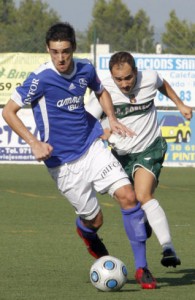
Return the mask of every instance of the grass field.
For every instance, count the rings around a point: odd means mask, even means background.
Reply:
[[[182,265],[175,269],[165,268],[160,264],[161,254],[161,249],[154,234],[147,243],[149,265],[158,282],[158,290],[143,290],[135,283],[134,276],[135,270],[130,246],[123,229],[121,215],[117,203],[107,195],[99,197],[104,214],[104,225],[100,231],[100,235],[104,239],[111,255],[118,257],[124,261],[128,269],[128,282],[120,292],[110,293],[98,292],[91,284],[89,280],[89,270],[94,258],[88,255],[81,239],[77,237],[75,230],[75,215],[71,205],[59,194],[44,165],[0,165],[0,300],[92,300],[110,300],[132,300],[136,299],[143,300],[174,300],[195,299],[195,220],[194,216],[195,208],[195,168],[171,168],[165,167],[162,172],[159,186],[156,195],[167,214],[175,247],[182,261]]]

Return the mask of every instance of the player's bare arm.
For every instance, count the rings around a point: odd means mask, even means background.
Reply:
[[[100,94],[96,94],[96,96],[98,99],[103,109],[109,120],[111,131],[121,135],[125,137],[126,136],[127,136],[131,137],[135,135],[135,132],[130,129],[129,129],[124,125],[120,123],[117,119],[115,115],[114,109],[110,95],[106,89],[104,89],[102,93],[99,95]]]
[[[44,160],[49,158],[51,154],[53,149],[52,146],[46,143],[40,141],[29,131],[21,120],[17,115],[17,113],[20,109],[21,107],[17,105],[14,101],[10,99],[3,109],[2,115],[5,120],[9,126],[13,129],[13,131],[23,139],[31,148],[34,155],[38,162],[39,161],[44,161]]]
[[[164,79],[163,84],[159,89],[160,92],[171,100],[176,105],[183,116],[188,120],[190,120],[192,117],[192,108],[184,104],[173,89],[172,88],[169,83],[165,80]]]

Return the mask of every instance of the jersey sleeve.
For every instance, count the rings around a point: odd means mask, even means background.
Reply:
[[[43,91],[40,80],[36,74],[35,73],[31,73],[21,86],[17,87],[13,93],[12,92],[11,99],[14,101],[20,106],[22,107],[22,106],[30,104],[39,99],[43,96]]]
[[[103,112],[102,108],[94,92],[92,92],[89,97],[89,99],[85,106],[85,108],[89,113],[95,117],[95,118],[100,119],[101,116]]]
[[[161,87],[163,84],[163,78],[161,74],[157,72],[156,73],[156,85],[157,89]]]
[[[90,76],[89,85],[88,87],[96,93],[99,94],[101,94],[104,89],[104,87],[101,82],[93,65],[91,65],[91,69]]]

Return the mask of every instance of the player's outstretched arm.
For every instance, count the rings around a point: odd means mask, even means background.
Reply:
[[[190,120],[192,117],[192,108],[184,104],[182,101],[170,85],[166,80],[163,80],[163,84],[158,90],[164,95],[170,99],[177,107],[183,116],[188,120]]]

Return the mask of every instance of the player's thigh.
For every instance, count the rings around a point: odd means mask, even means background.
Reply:
[[[61,193],[71,204],[74,208],[76,213],[84,219],[93,219],[98,213],[100,209],[96,195],[96,193],[93,187],[91,182],[87,180],[83,159],[61,166],[52,170],[49,170],[51,175],[55,181],[57,185],[58,189]]]
[[[98,192],[103,193],[108,192],[112,196],[116,189],[124,185],[129,183],[128,177],[118,160],[114,156],[108,148],[106,148],[102,142],[98,140],[91,148],[89,155],[90,159],[88,159],[88,168],[91,168],[91,172],[90,177],[93,183],[94,189]],[[114,185],[114,189],[110,188]],[[115,186],[116,183],[116,188]]]
[[[142,203],[143,203],[148,200],[150,200],[153,196],[154,191],[156,186],[156,178],[154,174],[149,170],[143,167],[139,167],[136,171],[134,177],[134,188],[136,196],[137,199]]]

